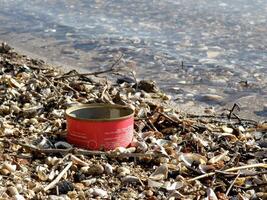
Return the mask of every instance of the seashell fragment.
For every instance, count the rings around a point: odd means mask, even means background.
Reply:
[[[92,179],[83,180],[82,183],[83,183],[87,186],[89,186],[97,182],[97,179],[95,178],[90,178]]]
[[[104,190],[99,188],[94,188],[92,192],[93,195],[97,197],[99,197],[106,198],[108,195],[107,191]]]
[[[97,164],[93,165],[89,166],[89,167],[86,173],[90,175],[100,175],[104,173],[104,171],[105,171],[103,166],[99,164]]]
[[[137,152],[143,152],[147,151],[148,147],[146,143],[146,142],[141,141],[137,141],[135,145],[135,146],[137,150]]]
[[[21,195],[19,193],[16,187],[12,186],[9,186],[11,187],[7,187],[9,188],[7,189],[11,197],[12,195],[13,199],[18,200],[25,200],[25,198]]]
[[[233,129],[226,126],[222,126],[221,128],[224,133],[231,133],[229,134],[233,133]]]
[[[223,160],[225,157],[226,156],[228,155],[229,151],[226,151],[222,153],[216,156],[215,156],[208,161],[208,163],[213,164],[217,163],[219,161]]]
[[[68,143],[63,141],[60,141],[56,143],[55,142],[54,146],[59,149],[68,149],[72,148],[72,145]]]
[[[172,183],[168,181],[167,182],[166,181],[162,187],[166,189],[168,191],[173,191],[183,187],[184,184],[181,182],[176,182]]]
[[[129,174],[130,174],[130,170],[128,168],[124,167],[118,167],[116,171],[119,173],[118,176],[121,177],[125,176]]]
[[[179,156],[179,160],[184,162],[186,166],[190,166],[189,167],[194,163],[195,164],[206,164],[207,162],[207,158],[198,154],[194,153],[184,153]]]
[[[6,169],[7,170],[11,173],[16,171],[16,167],[18,166],[14,165],[13,165],[9,163],[5,162],[2,166],[2,169]]]
[[[120,180],[124,183],[139,183],[137,182],[141,183],[141,181],[138,177],[129,175],[124,177]]]
[[[17,114],[18,113],[22,110],[16,105],[14,104],[10,106],[10,111]]]
[[[60,159],[56,157],[50,157],[50,156],[46,158],[46,164],[54,166],[52,165],[54,165],[59,162],[60,162]]]
[[[210,165],[200,164],[198,167],[201,173],[202,171],[203,174],[208,173],[214,171],[216,168],[212,165]]]
[[[218,199],[215,193],[212,188],[208,188],[207,191],[207,199],[212,200],[218,200]]]
[[[163,180],[163,179],[167,179],[168,175],[168,168],[166,164],[164,164],[162,165],[155,170],[149,177],[149,179],[156,181]]]
[[[108,163],[107,162],[104,166],[105,172],[108,174],[112,174],[113,173],[113,169],[112,165],[111,165]]]
[[[14,79],[10,77],[9,80],[9,84],[14,87],[19,88],[23,87],[24,85],[21,83],[20,83]]]
[[[161,188],[163,185],[163,183],[149,179],[148,180],[148,187],[155,188]]]
[[[3,175],[7,175],[10,174],[10,171],[6,169],[0,169],[0,173]]]
[[[48,175],[46,174],[47,170],[48,169],[42,166],[38,166],[36,167],[36,171],[38,178],[42,181],[46,181],[48,179]]]

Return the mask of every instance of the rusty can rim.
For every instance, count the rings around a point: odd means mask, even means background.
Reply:
[[[129,107],[121,105],[115,104],[111,104],[98,103],[94,104],[79,104],[66,109],[65,114],[67,117],[75,120],[84,121],[99,121],[97,122],[106,121],[113,121],[127,119],[134,116],[134,110]],[[96,107],[106,108],[110,108],[125,109],[129,109],[127,110],[131,113],[125,116],[113,118],[94,119],[90,119],[75,117],[70,115],[70,113],[76,110],[77,110],[85,108],[98,108]]]

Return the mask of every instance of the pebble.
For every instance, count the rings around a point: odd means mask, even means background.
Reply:
[[[87,172],[90,167],[88,166],[83,166],[85,167],[81,167],[80,172],[83,173],[87,173]]]
[[[70,200],[70,198],[66,195],[62,195],[58,196],[54,195],[49,195],[49,200]]]
[[[107,191],[104,190],[99,188],[94,188],[92,192],[93,195],[99,197],[107,197],[108,195]]]
[[[263,136],[264,135],[260,132],[255,132],[254,135],[255,139],[258,140],[262,138]]]
[[[154,194],[152,190],[145,190],[144,193],[147,197],[150,197],[154,195],[152,194]]]
[[[10,171],[6,169],[0,169],[1,176],[2,175],[6,175],[10,174]]]
[[[18,194],[13,197],[14,199],[15,200],[25,200],[25,199],[22,195]]]
[[[13,186],[9,186],[7,189],[10,195],[10,196],[14,196],[19,194],[17,188]]]
[[[95,164],[95,165],[90,166],[87,171],[87,174],[92,175],[99,175],[103,174],[105,170],[103,166],[99,164]]]
[[[127,175],[130,174],[130,170],[128,168],[124,167],[118,167],[117,170],[118,174],[119,172],[119,177],[122,177]]]
[[[108,163],[106,163],[104,167],[106,173],[108,174],[112,174],[113,173],[113,169],[112,165],[111,165]]]
[[[47,165],[52,165],[52,166],[56,164],[59,160],[57,157],[49,157],[51,156],[47,157],[46,162]]]
[[[223,99],[223,97],[219,95],[213,94],[204,94],[206,95],[202,95],[201,98],[202,101],[208,101],[217,102],[217,103],[222,101]]]
[[[57,185],[59,194],[67,194],[68,192],[73,190],[74,188],[74,186],[72,182],[64,180],[64,181],[59,182]]]
[[[5,162],[2,167],[2,169],[6,169],[7,170],[11,173],[11,172],[15,172],[16,170],[16,165],[13,165],[9,163]]]
[[[128,175],[124,177],[120,180],[124,183],[136,183],[140,182],[140,179],[139,178],[135,176]]]
[[[96,183],[97,179],[95,178],[90,178],[92,179],[83,180],[82,183],[83,183],[87,186],[89,186],[95,183]]]
[[[84,189],[85,187],[83,183],[76,183],[75,182],[74,187],[77,191],[80,191]]]
[[[138,152],[143,152],[147,151],[148,147],[146,143],[147,142],[141,141],[137,141],[136,144],[135,143]]]

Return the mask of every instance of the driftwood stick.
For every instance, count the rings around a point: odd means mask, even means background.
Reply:
[[[62,149],[41,149],[33,145],[26,144],[16,141],[18,142],[13,142],[32,152],[35,152],[47,154],[52,154],[56,153],[69,154],[79,155],[94,156],[99,156],[104,155],[110,157],[120,157],[127,158],[133,157],[131,158],[146,157],[158,158],[161,157],[169,157],[165,155],[158,153],[121,153],[117,154],[111,151],[108,152],[102,151],[88,150],[76,148]],[[76,157],[76,156],[71,158],[73,158],[74,161]],[[75,160],[79,162],[77,159]]]
[[[72,165],[72,162],[69,162],[68,164],[60,173],[53,181],[44,188],[44,191],[47,191],[55,187],[55,186],[60,180],[69,169]]]
[[[60,153],[66,154],[72,152],[73,150],[73,148],[65,149],[41,149],[33,145],[23,143],[19,141],[11,141],[15,144],[17,144],[28,150],[32,152],[35,152],[47,154]]]

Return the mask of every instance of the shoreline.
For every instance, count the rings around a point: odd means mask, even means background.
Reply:
[[[266,97],[253,94],[246,96],[242,97],[236,101],[231,101],[225,100],[221,106],[221,96],[216,94],[207,94],[207,96],[199,96],[203,99],[207,99],[203,102],[197,101],[192,100],[180,103],[175,100],[175,96],[173,92],[167,94],[172,96],[173,105],[178,109],[182,111],[182,112],[194,114],[203,115],[206,113],[213,114],[217,113],[218,114],[223,113],[226,109],[230,110],[235,103],[239,104],[241,108],[239,112],[240,117],[243,118],[252,119],[258,121],[262,121],[266,120],[267,110],[266,112],[267,107],[266,103]],[[31,58],[40,59],[53,66],[63,71],[77,70],[81,73],[87,73],[93,70],[91,69],[87,69],[82,67],[78,67],[73,64],[69,64],[68,61],[64,62],[53,60],[44,56],[40,56],[40,49],[36,47],[38,49],[37,53],[33,53],[29,50],[25,50],[21,45],[15,46],[14,47],[12,43],[12,47],[18,52],[22,54],[30,56]],[[95,71],[97,71],[96,69],[92,69]],[[209,100],[211,104],[209,106]],[[253,104],[250,103],[253,102]]]
[[[0,169],[1,197],[7,199],[11,198],[22,199],[55,199],[62,198],[67,200],[74,199],[105,198],[110,199],[173,199],[177,198],[196,199],[209,198],[218,199],[238,198],[240,193],[249,198],[260,198],[265,195],[266,177],[265,179],[267,164],[265,163],[267,142],[266,134],[267,128],[267,122],[261,123],[236,117],[233,110],[225,115],[191,115],[177,111],[169,102],[169,97],[158,89],[154,82],[145,80],[134,82],[123,80],[119,83],[113,83],[106,78],[94,79],[76,71],[63,72],[44,62],[21,55],[12,50],[8,45],[2,44],[0,48],[0,61],[1,69],[0,80],[2,88],[0,95],[0,136],[0,156],[2,163]],[[131,107],[134,111],[134,128],[132,142],[128,147],[117,147],[110,151],[83,149],[66,142],[67,127],[64,110],[76,104],[89,104],[91,103],[119,104]],[[248,191],[246,182],[253,183],[253,188]],[[111,69],[118,67],[116,60]]]

